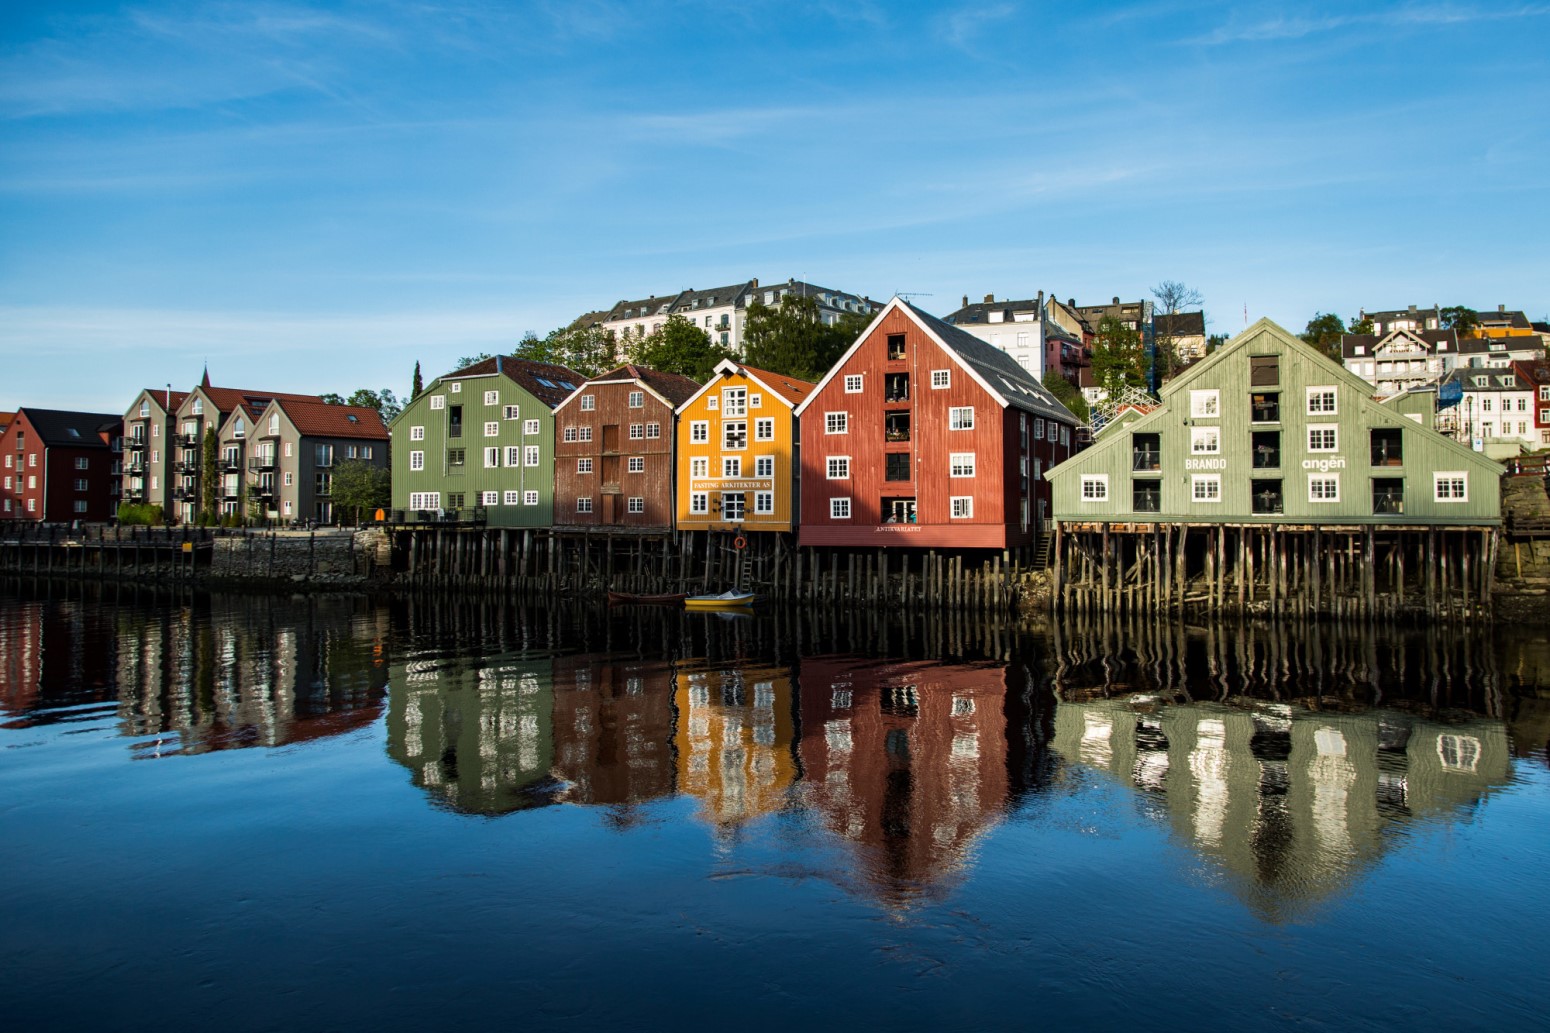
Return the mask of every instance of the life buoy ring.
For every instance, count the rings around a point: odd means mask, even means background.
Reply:
[[[733,544],[736,549],[741,550],[745,549],[747,545],[747,539],[743,536],[739,535],[735,539]]]

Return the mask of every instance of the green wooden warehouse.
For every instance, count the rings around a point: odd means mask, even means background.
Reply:
[[[1052,469],[1057,606],[1103,609],[1186,608],[1352,616],[1404,612],[1474,616],[1489,608],[1492,568],[1500,519],[1500,465],[1424,426],[1416,414],[1374,399],[1371,386],[1269,320],[1262,320],[1162,387],[1160,404],[1150,411],[1129,410],[1101,431],[1092,447]]]
[[[554,409],[587,378],[565,367],[498,355],[437,378],[392,422],[392,497],[396,520],[403,522],[463,522],[498,527],[545,528],[553,523],[554,467]]]

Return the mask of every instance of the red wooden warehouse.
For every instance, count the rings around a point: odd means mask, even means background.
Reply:
[[[1047,517],[1049,494],[1042,471],[1070,455],[1077,419],[1008,354],[895,297],[799,408],[802,488],[800,544],[818,546],[1013,548],[1033,543]]]
[[[629,364],[582,383],[555,411],[555,525],[670,529],[675,512],[675,476],[676,408],[701,388],[689,378]]]

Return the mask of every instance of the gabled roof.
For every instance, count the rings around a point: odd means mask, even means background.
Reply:
[[[81,448],[105,448],[109,445],[101,436],[111,428],[122,424],[122,414],[117,414],[31,408],[24,406],[18,410],[17,420],[24,416],[41,442],[47,446]]]
[[[1550,384],[1550,359],[1537,359],[1535,360],[1516,360],[1511,363],[1511,367],[1521,378],[1537,385],[1543,385]],[[3,414],[0,414],[0,423],[3,423]]]
[[[1159,337],[1178,337],[1205,336],[1206,330],[1203,311],[1157,314],[1153,318],[1155,335]]]
[[[700,390],[701,385],[689,378],[628,363],[590,379],[581,384],[558,405],[555,410],[568,406],[591,385],[616,384],[638,384],[671,409],[675,410]]]
[[[586,378],[581,374],[562,365],[532,361],[511,356],[495,356],[439,377],[434,383],[502,374],[553,410],[567,398]]]
[[[257,416],[273,399],[320,401],[316,395],[278,392],[267,392],[200,385],[196,390],[204,395],[224,417],[239,407],[246,410],[252,418]],[[194,391],[184,395],[185,402]]]
[[[1530,391],[1533,384],[1521,379],[1513,367],[1458,367],[1442,383],[1458,382],[1464,392],[1473,393],[1485,391]]]
[[[1000,313],[1001,319],[997,322],[1010,324],[1018,321],[1014,318],[1017,314],[1030,313],[1037,317],[1040,313],[1043,302],[1039,299],[1028,299],[1024,300],[1002,300],[968,304],[942,318],[945,323],[959,326],[991,323],[991,313]],[[1026,324],[1035,320],[1023,320]]]
[[[630,319],[644,319],[667,314],[676,300],[683,295],[681,291],[677,294],[661,297],[653,296],[647,299],[633,300],[620,300],[608,310],[604,320],[609,322]]]
[[[924,312],[897,295],[874,318],[872,322],[814,389],[814,395],[840,373],[854,354],[893,310],[904,312],[951,357],[955,359],[963,370],[1003,406],[1011,406],[1075,426],[1082,423],[1028,371],[1007,353],[961,329]],[[805,401],[797,410],[799,416],[806,405]]]
[[[146,388],[135,397],[147,396],[165,411],[169,413],[175,412],[187,399],[189,392],[185,391],[170,390],[166,388]]]
[[[734,305],[746,297],[755,282],[751,280],[731,285],[703,290],[688,289],[680,293],[674,301],[670,312],[674,313],[695,311],[710,307],[719,307],[725,305]]]
[[[747,366],[730,359],[724,359],[714,368],[717,376],[680,403],[675,412],[681,413],[698,398],[715,388],[721,377],[741,373],[783,401],[795,411],[799,411],[801,402],[811,396],[817,385],[782,374]]]
[[[1382,334],[1343,334],[1341,340],[1341,353],[1344,358],[1370,357],[1383,345],[1402,338],[1418,341],[1425,346],[1429,352],[1436,352],[1440,345],[1449,345],[1448,350],[1457,350],[1459,346],[1456,332],[1450,329],[1412,331],[1404,329],[1395,329]],[[1363,348],[1362,352],[1358,355],[1357,348]]]
[[[273,405],[283,411],[301,435],[309,437],[350,438],[373,440],[387,440],[390,435],[377,410],[370,407],[329,404],[322,402],[276,400]]]

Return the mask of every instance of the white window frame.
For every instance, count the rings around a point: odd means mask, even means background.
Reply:
[[[1331,453],[1339,451],[1338,444],[1338,424],[1309,424],[1306,428],[1306,450],[1311,453]],[[1327,434],[1330,442],[1326,445],[1322,443],[1316,445],[1313,437],[1317,434],[1322,438]]]
[[[523,496],[523,505],[528,506],[534,506],[538,505],[540,500],[538,491],[529,489],[524,491]]]
[[[1334,385],[1307,386],[1306,391],[1305,411],[1306,415],[1315,416],[1338,415],[1337,391]]]
[[[644,424],[640,423],[629,423],[628,440],[644,440],[645,436],[645,431]]]
[[[824,413],[825,421],[825,435],[841,435],[848,434],[848,411],[829,411]]]
[[[647,440],[658,440],[661,436],[661,427],[659,421],[651,421],[646,423],[646,436]]]
[[[848,480],[850,476],[850,456],[828,456],[826,463],[826,480]]]
[[[974,426],[974,408],[971,406],[949,407],[949,430],[972,430]]]
[[[1313,504],[1338,503],[1340,499],[1340,475],[1336,473],[1309,473],[1308,478],[1308,503]],[[1333,485],[1333,496],[1315,496],[1315,484],[1328,484]]]
[[[1221,474],[1192,474],[1191,479],[1191,501],[1197,503],[1216,504],[1222,502]]]
[[[950,496],[950,519],[969,519],[973,517],[973,496]]]
[[[1462,503],[1468,503],[1468,480],[1466,471],[1438,471],[1433,473],[1434,487],[1434,501],[1445,504]],[[1442,490],[1445,482],[1450,484],[1456,481],[1460,486],[1460,494],[1455,495],[1450,492],[1445,495]]]
[[[1214,426],[1196,427],[1191,428],[1191,455],[1220,455],[1221,435],[1221,427]]]
[[[853,394],[862,393],[864,389],[864,375],[860,374],[848,374],[844,376],[843,389],[844,393],[849,394]]]
[[[1199,419],[1203,418],[1214,419],[1220,417],[1220,391],[1216,389],[1190,390],[1190,413],[1192,418]]]
[[[754,492],[755,498],[754,515],[772,515],[774,511],[774,495],[772,491],[763,490]]]
[[[500,430],[500,426],[498,421],[484,421],[484,437],[495,437],[499,436]]]
[[[462,382],[454,382],[449,385],[449,393],[461,393],[462,387]]]
[[[694,515],[707,515],[709,511],[708,506],[708,492],[702,491],[694,491],[689,494],[689,514]]]
[[[521,467],[522,446],[513,445],[505,447],[505,465],[509,468]]]
[[[755,421],[755,441],[774,441],[774,417],[757,417]]]
[[[489,469],[500,467],[501,461],[502,449],[498,446],[490,446],[483,449],[484,468]]]
[[[851,519],[852,511],[850,497],[830,497],[830,519],[839,520],[846,520]]]
[[[643,456],[632,456],[627,458],[627,473],[637,474],[645,472],[645,460]]]
[[[499,390],[486,390],[483,395],[484,405],[499,405]]]
[[[578,514],[582,513],[589,514],[593,512],[593,499],[589,496],[579,496],[576,500],[576,511]]]
[[[644,501],[644,497],[628,497],[627,506],[627,512],[630,514],[643,514],[645,510]]]
[[[500,504],[500,492],[496,490],[486,490],[481,493],[481,505],[488,507]]]
[[[949,473],[950,479],[972,478],[976,476],[976,453],[970,452],[949,453]]]
[[[508,420],[520,420],[520,405],[505,405],[503,408],[503,419]]]
[[[539,419],[528,419],[524,421],[523,435],[538,435],[541,431]]]
[[[580,397],[580,411],[595,411],[596,407],[596,400],[594,395],[590,394],[585,394]]]
[[[709,439],[709,421],[703,420],[690,421],[690,443],[708,443]]]
[[[945,389],[951,387],[951,369],[934,369],[930,371],[931,389]]]
[[[540,466],[541,460],[541,447],[536,445],[524,446],[524,467],[536,467]]]
[[[431,410],[441,410],[445,408],[446,399],[444,395],[432,395],[429,402]]]
[[[709,478],[708,465],[709,461],[708,457],[700,456],[690,458],[690,478]]]
[[[742,477],[742,462],[740,456],[723,456],[722,459],[723,466],[721,475],[723,479],[736,479]]]
[[[504,492],[504,505],[513,506],[520,504],[521,494],[520,490],[508,490]]]
[[[773,478],[774,474],[774,456],[768,455],[754,457],[754,476],[758,478]]]
[[[590,475],[593,471],[593,459],[590,457],[578,457],[577,462],[576,473],[579,475],[585,474]]]
[[[628,395],[628,408],[644,408],[644,399],[645,395],[643,391],[631,391]]]
[[[722,389],[722,406],[721,411],[724,417],[745,417],[747,413],[748,390],[746,386],[733,386]]]
[[[422,471],[424,467],[425,452],[421,450],[411,450],[409,453],[409,471]]]
[[[1082,503],[1108,502],[1108,496],[1109,479],[1107,474],[1088,474],[1081,476],[1080,489]]]

